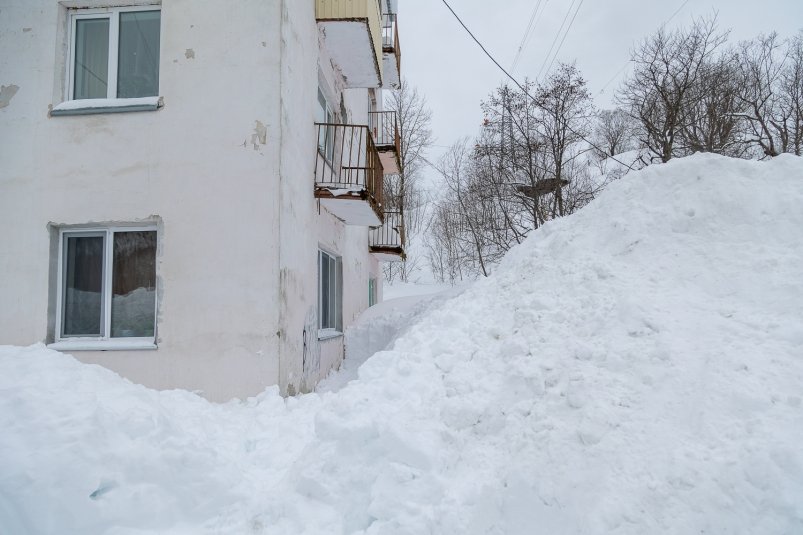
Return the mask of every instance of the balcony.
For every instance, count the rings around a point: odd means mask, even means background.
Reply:
[[[383,86],[390,87],[395,89],[399,87],[401,78],[400,71],[400,60],[401,56],[400,52],[397,14],[393,6],[386,3],[386,0],[383,1],[382,29],[383,74]]]
[[[324,45],[332,60],[340,68],[347,88],[377,88],[382,86],[382,65],[383,57],[382,18],[379,1],[375,0],[316,0],[316,20],[323,36]]]
[[[373,227],[383,225],[382,201],[383,181],[384,173],[380,157],[368,126],[325,123],[316,123],[318,134],[318,146],[316,155],[315,178],[315,196],[326,209],[346,224]]]
[[[380,227],[371,230],[369,236],[369,247],[370,253],[374,255],[381,261],[401,261],[405,260],[406,256],[404,249],[405,245],[405,237],[403,219],[401,212],[395,211],[384,213],[384,224]]]
[[[400,171],[400,135],[396,113],[392,111],[384,111],[382,112],[369,112],[369,125],[385,174],[398,174]]]

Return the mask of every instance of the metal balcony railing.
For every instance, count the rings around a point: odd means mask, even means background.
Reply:
[[[399,49],[398,22],[398,18],[396,13],[382,13],[382,40],[383,50]]]
[[[396,68],[400,73],[400,53],[399,36],[398,19],[396,13],[383,13],[382,18],[382,44],[383,52],[394,54],[396,59]]]
[[[396,113],[395,111],[383,111],[379,112],[369,112],[369,126],[378,149],[383,150],[393,149],[400,153],[400,135]]]
[[[395,255],[404,258],[405,235],[403,217],[401,212],[397,211],[386,211],[384,214],[384,224],[380,227],[371,230],[369,234],[369,247],[371,252]]]
[[[352,125],[329,123],[316,123],[318,134],[318,144],[315,171],[315,179],[316,195],[349,198],[359,197],[367,200],[378,209],[382,204],[383,180],[384,173],[381,161],[369,127],[365,125]]]

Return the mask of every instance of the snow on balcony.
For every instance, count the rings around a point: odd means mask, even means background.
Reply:
[[[323,39],[323,43],[333,61],[340,70],[348,88],[377,88],[382,86],[382,65],[379,59],[383,57],[382,34],[382,19],[379,3],[375,0],[316,0],[316,17]]]
[[[328,211],[349,225],[366,226],[373,227],[382,225],[383,219],[382,209],[383,167],[368,125],[351,125],[328,123],[316,123],[318,130],[318,142],[315,173],[315,196]]]

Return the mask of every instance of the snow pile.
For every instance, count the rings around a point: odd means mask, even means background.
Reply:
[[[346,357],[339,369],[321,382],[316,389],[318,393],[337,391],[349,382],[357,378],[359,369],[366,360],[379,351],[388,349],[403,332],[421,315],[439,305],[445,300],[459,294],[464,288],[445,285],[422,285],[398,283],[392,289],[393,293],[407,295],[384,301],[366,310],[360,317],[345,333],[345,347]]]
[[[628,174],[577,214],[545,226],[508,256],[492,278],[479,282],[450,301],[426,309],[391,347],[367,360],[354,380],[337,392],[283,400],[271,391],[245,404],[213,406],[185,392],[156,393],[38,347],[0,350],[0,532],[18,533],[276,533],[657,534],[662,533],[803,534],[803,161],[790,156],[763,163],[700,155]]]
[[[313,396],[283,400],[274,387],[247,404],[214,405],[187,391],[158,392],[130,383],[102,367],[86,365],[38,345],[28,348],[0,347],[0,534],[63,534],[232,533],[250,533],[259,516],[250,512],[256,492],[280,479],[304,445],[314,439],[314,415],[319,399]]]
[[[609,156],[600,160],[594,155],[589,153],[588,157],[589,179],[595,190],[603,188],[609,183],[614,180],[620,179],[628,173],[642,169],[648,165],[644,162],[650,162],[650,156],[649,151],[642,149],[635,149],[616,154],[614,157]]]

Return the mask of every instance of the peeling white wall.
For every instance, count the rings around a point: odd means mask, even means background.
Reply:
[[[150,387],[198,389],[215,401],[252,395],[277,382],[288,394],[307,389],[342,358],[342,339],[317,344],[317,248],[326,241],[344,258],[344,321],[348,324],[367,304],[367,279],[379,273],[378,265],[368,252],[366,228],[345,227],[314,202],[312,181],[316,146],[314,120],[318,81],[318,36],[313,3],[290,0],[241,0],[227,7],[189,0],[165,0],[162,4],[160,91],[166,105],[160,111],[48,118],[48,108],[61,102],[64,89],[66,10],[54,0],[30,0],[0,6],[0,86],[17,88],[0,111],[0,223],[6,231],[0,241],[0,343],[23,345],[47,340],[50,251],[49,223],[133,222],[159,216],[161,227],[157,273],[161,284],[158,351],[73,353],[81,360],[101,364]],[[316,368],[303,370],[303,354],[320,359]],[[320,70],[337,79],[326,61]]]

